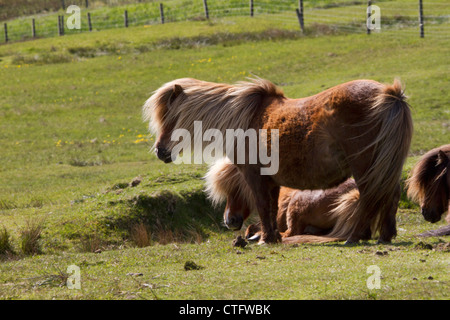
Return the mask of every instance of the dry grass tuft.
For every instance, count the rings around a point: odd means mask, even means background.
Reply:
[[[43,230],[44,229],[43,224],[43,220],[39,220],[35,219],[36,220],[28,220],[25,226],[20,231],[20,245],[22,252],[26,255],[31,255],[38,254],[42,253],[42,250],[40,241]]]

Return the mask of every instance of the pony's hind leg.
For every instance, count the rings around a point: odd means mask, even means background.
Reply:
[[[396,237],[397,233],[396,222],[396,215],[401,194],[401,188],[399,184],[395,193],[392,198],[391,203],[386,204],[385,208],[388,212],[384,220],[382,225],[382,229],[377,243],[391,243],[392,238]]]

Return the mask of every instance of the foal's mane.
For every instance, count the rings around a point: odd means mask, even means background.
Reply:
[[[450,145],[442,146],[431,150],[426,153],[413,168],[411,171],[410,176],[406,182],[408,190],[407,193],[408,197],[417,202],[420,203],[424,200],[426,195],[433,195],[437,190],[446,175],[449,174],[446,167],[441,170],[438,169],[438,155],[440,150],[447,154],[450,154]]]
[[[254,199],[252,192],[239,169],[227,158],[223,158],[215,162],[209,169],[204,178],[206,182],[205,191],[209,198],[215,206],[226,200],[227,196],[234,194],[240,195],[240,196],[246,203],[252,212],[256,207],[254,203]]]
[[[239,129],[248,130],[256,112],[259,109],[264,98],[269,97],[284,97],[283,91],[269,81],[259,78],[244,82],[239,82],[233,85],[208,82],[190,78],[182,78],[167,83],[157,90],[153,94],[145,103],[143,109],[143,118],[150,123],[150,130],[158,135],[165,126],[187,129],[193,135],[193,121],[202,121],[203,131],[210,128],[219,129],[224,135],[226,129]]]

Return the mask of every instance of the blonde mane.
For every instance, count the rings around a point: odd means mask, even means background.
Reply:
[[[277,97],[284,98],[283,92],[268,80],[260,79],[253,79],[249,82],[239,82],[235,85],[207,82],[189,78],[182,78],[167,83],[157,90],[153,94],[145,103],[143,109],[143,115],[144,121],[149,121],[149,129],[156,134],[161,132],[164,124],[176,129],[181,128],[188,130],[193,138],[194,134],[194,121],[202,121],[203,134],[205,130],[212,128],[220,130],[225,135],[226,129],[237,129],[248,130],[256,112],[261,106],[264,97]],[[169,149],[178,142],[174,141],[172,146],[168,145]]]
[[[227,158],[223,158],[223,159],[216,161],[209,169],[204,178],[206,182],[205,191],[209,199],[210,199],[214,206],[216,206],[225,201],[227,197],[232,194],[239,194],[247,203],[251,211],[254,211],[256,208],[252,192],[239,169]]]

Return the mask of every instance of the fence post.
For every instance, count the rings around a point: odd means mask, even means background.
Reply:
[[[297,16],[300,26],[302,33],[304,33],[304,27],[302,15],[299,9],[297,8],[296,7],[296,12]]]
[[[367,14],[366,21],[366,32],[368,35],[371,34],[371,28],[370,30],[371,23],[370,16],[371,18],[371,13],[372,13],[370,8],[371,6],[371,0],[368,0]]]
[[[420,33],[420,37],[423,38],[424,38],[424,27],[423,10],[423,4],[422,0],[419,0],[419,19]]]
[[[61,36],[61,19],[59,14],[58,17],[58,35]]]
[[[36,36],[35,20],[35,18],[33,18],[32,21],[32,37],[35,38]]]
[[[207,0],[203,0],[204,8],[206,19],[209,19],[209,12],[207,2]]]
[[[163,3],[160,3],[160,14],[161,24],[164,24],[164,14]]]
[[[65,0],[61,0],[62,9],[65,10],[66,9],[65,4]]]
[[[90,32],[92,31],[92,27],[91,16],[89,12],[87,13],[88,23],[89,30]]]
[[[299,7],[300,19],[300,23],[302,32],[304,32],[304,15],[303,0],[299,0]]]
[[[87,9],[89,6],[89,0],[85,0],[85,5]]]
[[[252,0],[250,0],[250,16],[253,17],[254,15],[254,1]]]
[[[7,23],[4,23],[4,30],[5,42],[8,42],[9,38],[8,40],[8,36]]]
[[[126,9],[124,12],[124,23],[125,27],[128,27],[128,12]]]
[[[64,27],[65,29],[64,24],[64,15],[62,15],[61,18],[61,35],[64,35],[65,32]]]

